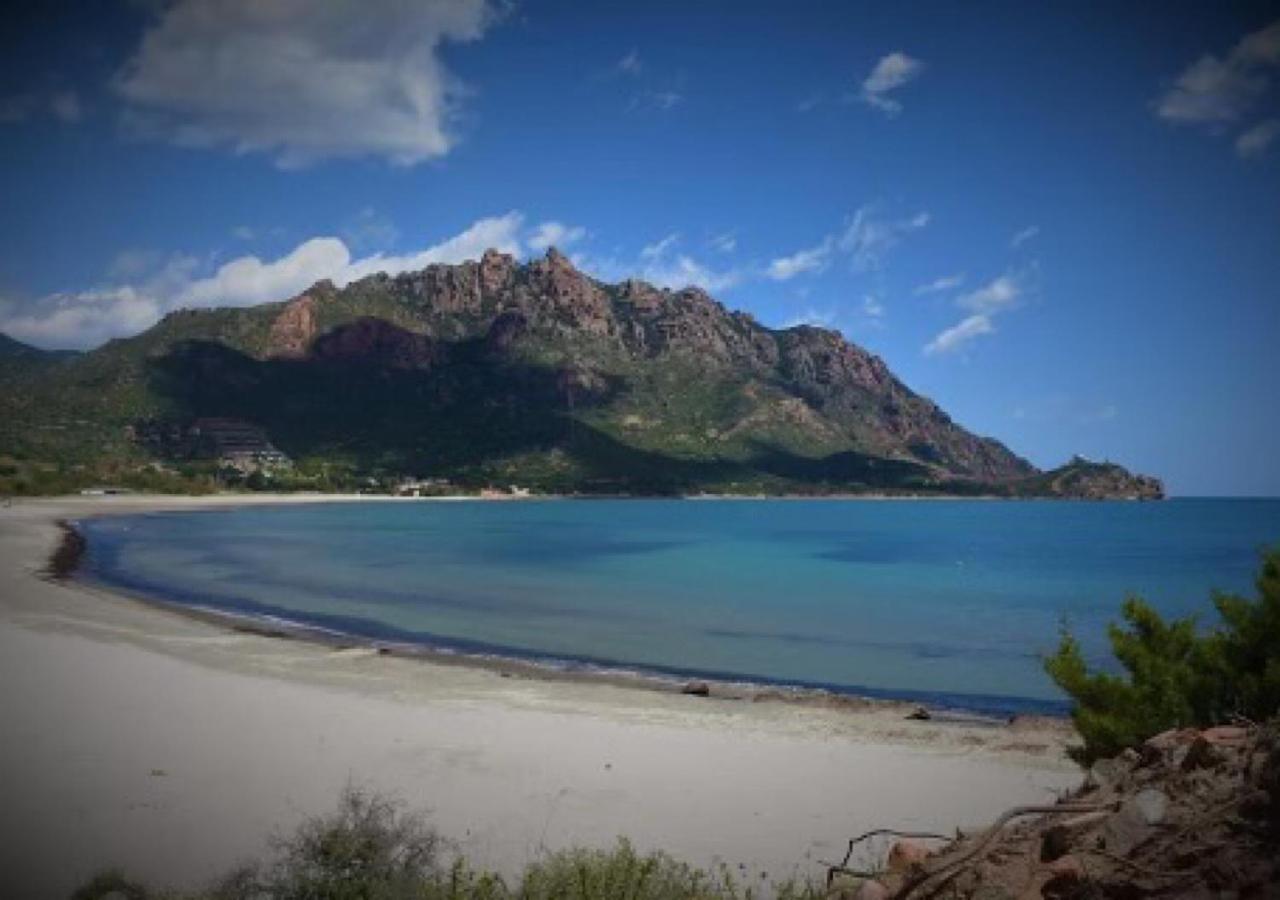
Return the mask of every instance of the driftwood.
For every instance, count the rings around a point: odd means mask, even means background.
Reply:
[[[1030,815],[1050,815],[1083,814],[1118,808],[1119,804],[1115,801],[1101,804],[1064,804],[1053,806],[1028,806],[1016,807],[1003,813],[973,847],[956,857],[943,860],[937,865],[932,867],[924,866],[916,876],[906,882],[893,896],[895,900],[904,900],[929,882],[935,881],[923,896],[931,896],[962,872],[975,867],[985,858],[986,853],[1007,824],[1012,820]]]
[[[874,837],[886,835],[909,839],[925,839],[950,840],[950,836],[926,832],[909,832],[882,828],[867,832],[854,838],[849,841],[846,853],[841,862],[837,864],[828,864],[826,882],[829,889],[836,874],[865,875],[870,874],[847,868],[857,844]]]
[[[1180,729],[1149,739],[1139,752],[1119,756],[1058,804],[1019,806],[1002,813],[988,828],[961,836],[933,853],[891,853],[889,871],[857,872],[849,867],[856,845],[876,835],[945,840],[942,835],[877,829],[853,839],[842,861],[828,865],[827,884],[830,889],[837,874],[857,875],[878,883],[869,893],[859,886],[855,893],[906,900],[987,895],[1016,897],[1087,896],[1172,898],[1186,894],[1231,891],[1243,896],[1273,896],[1280,874],[1280,722],[1261,726],[1246,724],[1205,729]]]

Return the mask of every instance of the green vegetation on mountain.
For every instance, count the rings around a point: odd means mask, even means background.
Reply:
[[[491,250],[479,261],[362,279],[341,289],[323,281],[295,299],[250,308],[178,311],[142,334],[54,364],[44,361],[0,378],[0,488],[30,491],[40,482],[72,485],[149,470],[205,488],[218,477],[217,463],[185,453],[160,452],[136,439],[141,422],[182,424],[212,417],[253,423],[297,465],[269,479],[274,487],[344,488],[411,477],[445,478],[462,488],[515,484],[538,491],[601,493],[791,493],[886,492],[1068,496],[1151,496],[1159,489],[1138,491],[1124,470],[1089,492],[1067,488],[1078,480],[1049,477],[993,439],[976,437],[896,379],[881,360],[828,330],[804,326],[774,331],[724,307],[700,290],[662,291],[640,281],[604,284],[585,276],[554,250],[527,265]]]

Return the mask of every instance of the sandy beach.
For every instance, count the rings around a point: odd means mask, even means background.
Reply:
[[[103,866],[115,865],[162,885],[198,886],[227,867],[262,853],[268,836],[330,807],[348,782],[395,794],[428,816],[474,862],[510,874],[541,853],[573,845],[607,846],[623,834],[643,849],[660,848],[700,866],[722,861],[756,880],[822,872],[821,860],[838,859],[849,836],[877,827],[940,831],[981,824],[1012,805],[1048,800],[1080,779],[1061,751],[1069,733],[1054,723],[1011,728],[907,720],[897,705],[851,710],[664,693],[617,684],[553,680],[268,637],[185,616],[73,582],[55,583],[39,575],[59,537],[58,518],[257,502],[313,502],[317,498],[127,496],[18,501],[0,510],[0,763],[5,801],[0,807],[0,870],[13,897],[57,897]]]

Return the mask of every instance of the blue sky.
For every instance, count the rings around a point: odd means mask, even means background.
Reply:
[[[673,286],[694,282],[773,327],[808,321],[838,328],[975,431],[995,436],[1044,467],[1078,452],[1163,476],[1175,494],[1280,494],[1280,352],[1280,10],[1266,4],[914,4],[439,2],[300,3],[295,0],[139,0],[112,4],[23,4],[2,26],[0,74],[0,330],[40,345],[85,347],[141,329],[175,306],[245,304],[290,296],[314,281],[472,257],[489,245],[530,256],[552,239],[585,270],[609,280],[635,275]]]

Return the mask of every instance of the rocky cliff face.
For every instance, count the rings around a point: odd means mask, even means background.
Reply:
[[[671,291],[633,280],[616,285],[601,284],[577,270],[566,257],[552,248],[544,258],[522,265],[509,256],[490,250],[479,261],[431,267],[393,277],[375,275],[340,290],[311,290],[285,305],[271,325],[268,355],[280,358],[329,358],[337,351],[335,341],[318,333],[328,305],[335,309],[372,296],[399,307],[407,326],[438,342],[487,338],[492,351],[514,356],[544,354],[581,366],[635,376],[675,361],[738,392],[740,414],[728,409],[700,424],[729,443],[750,441],[754,424],[775,419],[800,423],[795,436],[822,449],[843,449],[917,464],[929,477],[1004,482],[1034,474],[1035,469],[998,442],[969,434],[930,401],[912,392],[892,374],[882,360],[828,330],[806,326],[780,331],[764,328],[747,315],[731,312],[699,288]],[[341,355],[379,360],[394,367],[431,361],[433,351],[378,339],[368,322],[357,333],[343,331]],[[677,430],[686,423],[666,422]],[[578,379],[596,380],[579,371]]]
[[[395,276],[376,274],[340,288],[322,281],[294,299],[252,308],[176,312],[137,338],[114,342],[64,366],[7,410],[16,435],[84,436],[100,453],[119,452],[101,437],[136,420],[222,416],[256,422],[293,458],[337,455],[357,466],[472,479],[502,478],[557,490],[815,492],[874,490],[976,494],[1152,495],[1156,490],[1112,473],[1069,473],[1050,479],[996,440],[973,435],[895,377],[883,360],[829,330],[805,326],[775,331],[725,307],[699,288],[668,290],[635,280],[612,284],[594,281],[554,249],[527,264],[495,251],[459,265],[437,265]]]

